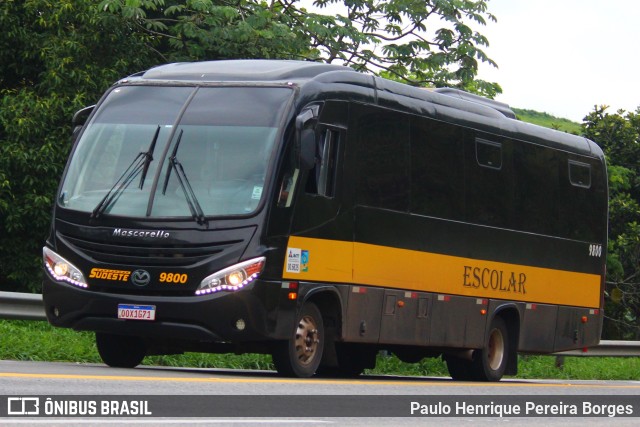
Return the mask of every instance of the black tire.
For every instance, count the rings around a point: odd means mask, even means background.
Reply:
[[[474,352],[473,363],[473,374],[476,380],[481,381],[499,381],[503,376],[507,366],[510,352],[508,330],[504,321],[501,317],[494,317],[491,323],[485,342],[485,346],[481,349]]]
[[[272,352],[273,362],[279,374],[290,377],[297,377],[304,378],[313,376],[318,368],[322,358],[325,336],[322,315],[314,303],[305,303],[298,314],[295,328],[290,339],[276,344]]]
[[[140,364],[146,355],[146,346],[143,340],[137,337],[116,335],[105,333],[96,333],[96,343],[99,354],[104,363],[111,367],[124,368],[133,368]]]
[[[371,369],[375,368],[377,351],[368,347],[350,343],[334,343],[337,359],[338,366],[320,366],[317,375],[322,377],[335,378],[353,378],[362,374],[365,369]]]
[[[463,359],[451,356],[446,358],[446,362],[448,370],[450,375],[454,381],[470,381],[474,380],[473,369],[473,364],[471,360]]]
[[[392,351],[394,355],[401,361],[405,363],[412,363],[410,364],[418,363],[426,357],[423,352],[417,351],[413,349],[401,348],[397,348]]]
[[[369,348],[365,346],[354,344],[343,344],[337,346],[338,364],[339,364],[338,369],[341,376],[345,378],[352,378],[361,375],[365,369],[371,369],[375,368],[377,351],[373,348]]]

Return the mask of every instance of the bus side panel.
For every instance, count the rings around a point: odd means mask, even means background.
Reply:
[[[426,345],[428,341],[430,305],[432,298],[430,294],[426,293],[385,289],[380,335],[380,343],[389,344]]]
[[[596,345],[599,341],[601,330],[601,324],[602,318],[598,310],[560,306],[558,312],[554,350],[555,352]]]
[[[582,332],[582,340],[583,346],[594,346],[599,344],[602,334],[603,311],[599,310],[579,309],[579,312],[582,312],[581,321],[586,317],[587,322],[582,324],[583,327]]]
[[[381,317],[381,313],[384,295],[384,289],[379,288],[356,286],[352,286],[348,297],[345,327],[343,337],[346,342],[377,343],[380,335]]]
[[[558,310],[558,306],[554,305],[538,304],[527,304],[526,308],[524,311],[523,322],[520,334],[519,347],[519,351],[537,353],[535,352],[545,353],[553,351],[553,344],[555,339]]]
[[[483,346],[487,316],[482,314],[481,310],[486,308],[483,299],[467,297],[444,295],[435,295],[432,307],[429,346],[437,347],[479,348]]]

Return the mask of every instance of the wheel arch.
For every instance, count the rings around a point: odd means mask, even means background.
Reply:
[[[334,286],[319,286],[310,290],[305,294],[300,303],[300,307],[309,302],[314,303],[321,312],[325,328],[335,328],[336,337],[341,337],[342,331],[342,324],[344,317],[344,307],[342,297],[338,291]]]
[[[517,353],[519,340],[521,321],[521,311],[517,305],[513,303],[505,303],[497,307],[493,313],[493,317],[499,317],[503,319],[507,328],[508,336],[508,348],[509,348],[507,364],[505,371],[506,375],[517,375]],[[487,324],[488,328],[491,322],[488,322]]]
[[[343,322],[346,317],[345,308],[342,297],[337,288],[333,286],[320,286],[312,289],[305,294],[300,306],[310,302],[316,305],[321,313],[324,326],[325,336],[325,341],[324,352],[322,362],[323,366],[338,367],[338,355],[336,349],[336,342],[341,341],[344,329]]]

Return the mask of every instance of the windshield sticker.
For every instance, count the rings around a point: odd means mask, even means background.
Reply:
[[[253,200],[260,200],[262,193],[263,187],[261,186],[254,186],[251,198]]]

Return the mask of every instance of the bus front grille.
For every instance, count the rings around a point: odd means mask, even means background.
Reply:
[[[241,240],[223,241],[204,244],[173,245],[169,244],[163,245],[135,245],[129,244],[125,245],[95,241],[68,236],[58,234],[59,238],[78,251],[99,262],[147,266],[182,266],[193,265],[243,242]]]

